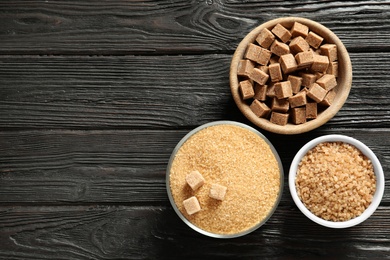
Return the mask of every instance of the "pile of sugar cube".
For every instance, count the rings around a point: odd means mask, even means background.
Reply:
[[[243,58],[238,65],[239,89],[243,100],[251,101],[250,108],[256,116],[267,119],[271,122],[280,125],[285,125],[289,122],[297,125],[316,118],[320,110],[324,110],[331,105],[336,95],[335,87],[337,86],[338,66],[337,48],[336,44],[325,42],[323,37],[310,30],[308,26],[296,21],[290,29],[278,24],[271,29],[263,28],[254,42],[248,45]]]
[[[200,172],[195,170],[186,175],[186,181],[193,191],[195,191],[201,187],[205,182],[205,180],[203,176],[202,176]],[[195,195],[183,201],[183,204],[187,214],[191,215],[200,211],[201,207],[199,202]],[[212,183],[209,193],[209,197],[220,201],[224,200],[225,195],[227,190],[227,187],[214,183],[213,185]]]

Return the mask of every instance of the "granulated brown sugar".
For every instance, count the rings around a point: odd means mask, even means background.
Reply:
[[[302,159],[299,164],[295,182],[299,198],[310,211],[317,216],[323,219],[331,221],[346,221],[352,219],[361,215],[370,204],[376,189],[376,180],[372,163],[369,159],[365,156],[355,146],[341,142],[327,142],[319,144],[308,152]]]
[[[278,163],[269,145],[259,136],[255,133],[242,127],[231,125],[223,124],[208,127],[201,130],[188,139],[178,151],[172,163],[170,171],[170,188],[175,203],[182,214],[193,224],[206,231],[217,234],[234,234],[248,230],[266,218],[271,212],[277,201],[280,190],[281,176]],[[186,184],[185,175],[194,170],[200,171],[206,182],[198,190],[194,191]],[[203,209],[192,215],[188,215],[183,206],[183,201],[195,195]],[[223,202],[210,197],[209,193],[212,183],[216,183],[228,187]]]

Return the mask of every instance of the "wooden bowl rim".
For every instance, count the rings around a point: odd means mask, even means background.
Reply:
[[[240,111],[253,123],[257,126],[267,131],[282,134],[297,134],[306,132],[315,129],[329,121],[341,108],[344,104],[349,94],[352,83],[352,66],[348,52],[341,40],[329,29],[321,24],[310,19],[298,17],[284,17],[271,20],[258,26],[248,33],[239,44],[232,58],[230,69],[230,87],[233,98]],[[271,29],[278,23],[290,28],[294,22],[299,22],[308,26],[310,30],[320,35],[328,43],[332,43],[336,44],[338,51],[338,71],[339,69],[338,85],[336,88],[337,94],[333,103],[327,109],[320,113],[316,119],[308,121],[304,124],[296,125],[288,123],[287,125],[283,126],[271,123],[269,120],[257,117],[251,110],[248,104],[242,100],[238,87],[237,67],[239,62],[244,56],[248,43],[255,42],[255,39],[262,29],[266,28]]]

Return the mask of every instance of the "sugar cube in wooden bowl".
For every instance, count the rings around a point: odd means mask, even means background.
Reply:
[[[253,29],[239,44],[233,56],[230,69],[230,87],[235,102],[240,110],[252,123],[267,131],[282,134],[298,134],[312,130],[328,122],[343,106],[350,92],[352,81],[352,67],[349,55],[343,43],[332,31],[319,23],[305,18],[295,17],[285,17],[269,21]]]

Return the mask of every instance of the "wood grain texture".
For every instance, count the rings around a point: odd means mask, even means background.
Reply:
[[[361,0],[357,1],[284,1],[186,0],[42,1],[0,1],[0,259],[221,259],[390,259],[390,105],[388,101],[390,54],[390,1]],[[166,169],[171,152],[182,137],[196,126],[215,120],[234,120],[252,125],[239,112],[230,94],[228,73],[233,52],[240,41],[254,27],[266,21],[283,16],[300,16],[320,22],[335,32],[350,52],[354,74],[351,93],[344,107],[332,120],[318,129],[301,135],[285,136],[263,132],[275,146],[283,162],[285,174],[284,193],[276,212],[262,228],[244,237],[226,240],[208,238],[192,230],[176,215],[168,200],[165,183]],[[324,228],[308,220],[295,206],[289,193],[287,182],[289,165],[298,149],[311,139],[326,134],[345,134],[363,141],[374,151],[383,165],[386,181],[384,198],[377,211],[365,222],[353,228],[338,230]]]
[[[215,54],[211,55],[159,56],[91,57],[63,56],[0,56],[0,128],[5,129],[96,129],[163,128],[192,127],[211,121],[224,119],[243,120],[231,96],[228,77],[231,55]],[[390,53],[351,53],[353,72],[352,89],[346,103],[340,112],[327,124],[331,127],[375,127],[384,128],[390,126],[390,106],[387,87],[390,83],[390,75],[386,72],[390,64]]]
[[[90,131],[73,131],[53,130],[51,131],[22,131],[0,132],[0,203],[10,204],[15,203],[53,204],[108,203],[131,205],[161,205],[168,201],[165,183],[166,169],[171,153],[178,142],[189,131],[185,130],[158,131],[154,130]],[[356,130],[323,128],[306,134],[294,136],[294,142],[291,142],[291,136],[282,136],[274,134],[267,134],[282,159],[285,175],[285,185],[282,200],[291,205],[292,200],[289,194],[287,178],[290,164],[297,151],[308,141],[321,135],[330,134],[345,134],[363,141],[376,153],[383,165],[386,180],[390,180],[390,138],[382,138],[390,135],[390,129],[368,129]],[[390,194],[387,184],[382,204],[390,206]]]
[[[190,53],[219,52],[232,52],[243,37],[253,28],[270,19],[287,16],[300,16],[318,21],[333,30],[345,44],[348,49],[368,51],[389,50],[387,42],[390,37],[390,29],[384,21],[390,20],[390,1],[274,1],[233,1],[223,0],[188,1],[182,0],[166,1],[90,1],[86,3],[82,1],[4,1],[0,3],[0,54],[96,54],[101,55]]]
[[[249,235],[231,240],[212,239],[196,233],[182,222],[170,206],[144,207],[90,205],[92,206],[44,207],[0,207],[0,258],[7,259],[139,259],[205,258],[203,257],[242,259],[252,258],[279,259],[283,258],[294,259],[333,259],[341,257],[345,259],[367,258],[388,259],[388,251],[390,232],[389,207],[381,207],[365,222],[353,228],[341,230],[324,228],[308,220],[296,207],[280,206],[267,223]],[[374,229],[379,230],[375,233],[369,232]]]

